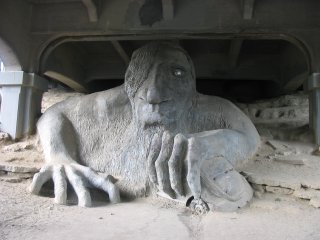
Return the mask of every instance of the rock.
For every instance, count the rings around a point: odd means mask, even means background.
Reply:
[[[28,179],[33,178],[33,177],[35,173],[20,173],[8,172],[7,175],[9,176],[18,177],[22,179]]]
[[[301,186],[312,189],[320,189],[320,162],[318,157],[309,155],[315,145],[308,143],[301,144],[299,143],[293,142],[289,144],[300,154],[296,154],[288,156],[274,156],[272,161],[267,158],[272,155],[274,151],[269,144],[263,144],[259,152],[261,156],[266,156],[264,160],[259,158],[260,161],[248,161],[248,163],[241,168],[242,172],[250,183],[254,183],[259,185],[274,186],[297,190],[301,189]]]
[[[320,199],[320,191],[318,190],[311,189],[307,189],[301,188],[302,189],[295,190],[293,194],[296,197],[303,199],[307,199],[318,198]]]
[[[303,165],[305,164],[305,160],[303,159],[299,159],[298,156],[287,156],[285,157],[280,157],[274,158],[274,162],[275,161],[287,164],[298,165]]]
[[[263,175],[259,173],[255,173],[244,171],[241,172],[246,176],[246,178],[251,184],[253,183],[261,185],[274,186],[280,186],[284,188],[295,189],[301,188],[300,187],[301,185],[299,181],[294,181],[292,180],[275,178],[274,176],[279,176],[274,174],[270,176],[264,173]]]
[[[0,164],[0,170],[3,171],[18,173],[35,173],[39,171],[41,169],[39,168],[34,167],[20,166],[10,165]]]
[[[288,152],[290,153],[294,151],[294,149],[286,144],[280,141],[274,140],[268,140],[267,143],[268,144],[273,148],[276,150],[277,150],[278,153],[281,152],[288,154]]]
[[[14,176],[2,175],[4,176],[0,176],[0,181],[8,182],[13,183],[17,183],[22,182],[23,179],[22,179],[18,177]]]
[[[26,179],[29,179],[33,177],[34,173],[20,173],[6,172],[6,174],[2,175],[0,175],[0,181],[10,182],[13,183],[17,183],[22,181]]]
[[[25,160],[22,158],[12,157],[7,160],[4,161],[6,162],[10,162],[21,161]]]
[[[11,140],[11,138],[8,133],[2,132],[0,132],[0,143],[3,143]]]
[[[310,205],[316,208],[320,208],[320,198],[316,197],[317,198],[312,198],[309,203]]]
[[[6,152],[19,152],[24,150],[28,150],[33,148],[33,145],[29,143],[21,142],[23,143],[16,143],[3,147],[3,151]]]
[[[0,176],[5,175],[8,173],[5,171],[0,170]]]
[[[270,186],[266,186],[266,191],[269,192],[273,193],[280,194],[288,195],[293,193],[294,191],[292,189],[279,187]]]
[[[277,151],[276,154],[284,156],[288,156],[292,154],[294,152],[290,151]]]

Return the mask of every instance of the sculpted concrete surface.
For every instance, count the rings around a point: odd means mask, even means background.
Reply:
[[[135,51],[126,72],[124,85],[105,91],[70,99],[55,105],[45,112],[38,123],[38,129],[45,156],[46,163],[35,176],[30,187],[32,193],[37,194],[45,182],[52,178],[54,183],[55,203],[66,204],[67,192],[67,180],[72,185],[78,197],[78,205],[83,206],[91,206],[91,197],[87,187],[97,187],[108,193],[111,202],[120,202],[120,196],[133,197],[149,196],[158,192],[170,198],[185,201],[193,196],[190,206],[199,212],[210,210],[232,211],[244,206],[252,197],[252,189],[244,177],[237,172],[238,168],[257,151],[260,141],[259,135],[249,118],[230,102],[218,97],[202,95],[196,92],[194,66],[188,54],[179,46],[166,42],[159,42],[149,44]]]

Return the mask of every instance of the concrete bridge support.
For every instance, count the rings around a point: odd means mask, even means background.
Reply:
[[[10,72],[0,72],[0,86],[2,98],[0,114],[0,127],[1,131],[6,132],[14,139],[18,139],[34,131],[36,122],[41,113],[41,101],[43,92],[47,89],[47,81],[35,74],[21,71],[14,71]]]
[[[320,73],[315,73],[311,74],[308,80],[309,101],[309,105],[310,117],[309,124],[314,134],[314,140],[317,147],[320,147]]]

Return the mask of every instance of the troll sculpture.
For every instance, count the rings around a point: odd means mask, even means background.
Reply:
[[[218,97],[203,95],[196,92],[195,70],[191,59],[184,49],[177,45],[169,42],[152,42],[140,48],[133,53],[131,61],[126,72],[124,85],[112,89],[83,96],[71,98],[55,105],[46,111],[38,122],[38,131],[43,148],[46,163],[34,177],[30,190],[33,194],[38,194],[43,184],[52,178],[54,183],[55,203],[66,204],[67,196],[67,180],[72,185],[78,197],[78,206],[91,206],[91,197],[87,187],[98,187],[108,193],[111,202],[120,202],[120,196],[138,197],[149,196],[159,191],[170,198],[183,200],[190,199],[192,207],[200,212],[207,209],[225,211],[232,211],[246,205],[252,197],[252,190],[246,179],[236,170],[256,152],[260,142],[259,136],[252,122],[237,107],[227,100]],[[109,174],[104,176],[100,173]]]

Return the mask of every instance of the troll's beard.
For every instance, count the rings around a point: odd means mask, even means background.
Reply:
[[[127,146],[121,157],[120,164],[119,164],[121,175],[121,179],[117,184],[121,190],[122,194],[130,198],[142,197],[148,195],[150,191],[148,174],[147,167],[148,163],[147,162],[149,152],[149,148],[153,137],[157,134],[160,137],[165,130],[163,126],[159,125],[155,125],[144,129],[138,128],[136,124],[132,124],[127,130],[127,138],[126,142]]]
[[[141,122],[141,120],[134,117],[126,132],[126,148],[121,157],[121,161],[119,165],[122,178],[118,183],[118,184],[124,195],[131,197],[140,197],[148,195],[150,192],[149,178],[147,169],[150,144],[154,136],[162,137],[164,131],[169,131],[174,136],[179,133],[186,134],[189,129],[188,112],[177,121],[164,124],[161,122]]]

